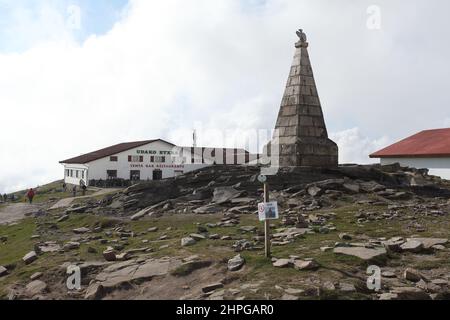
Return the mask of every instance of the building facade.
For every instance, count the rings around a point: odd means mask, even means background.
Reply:
[[[250,159],[249,153],[242,149],[229,149],[197,147],[179,147],[167,141],[159,139],[143,141],[131,142],[119,144],[59,162],[64,166],[64,180],[67,184],[78,185],[89,185],[93,181],[118,179],[134,181],[153,180],[160,180],[174,177],[209,166],[216,164],[238,165],[247,163]]]
[[[413,167],[420,169],[424,168],[429,169],[429,173],[440,177],[446,179],[450,180],[450,128],[445,129],[425,130],[378,151],[370,155],[371,158],[379,158],[382,165],[398,163],[403,166]]]

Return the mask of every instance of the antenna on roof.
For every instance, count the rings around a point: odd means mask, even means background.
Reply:
[[[193,146],[194,148],[197,147],[197,133],[195,129],[194,128],[193,135]]]

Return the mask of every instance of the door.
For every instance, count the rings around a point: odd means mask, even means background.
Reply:
[[[139,181],[140,179],[140,171],[138,170],[131,170],[130,173],[130,180],[133,181]]]
[[[162,180],[162,171],[160,170],[154,170],[153,173],[153,180]]]

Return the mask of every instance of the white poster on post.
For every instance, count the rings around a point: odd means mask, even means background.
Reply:
[[[270,202],[266,203],[259,203],[258,206],[259,221],[274,220],[279,219],[279,215],[277,202]]]

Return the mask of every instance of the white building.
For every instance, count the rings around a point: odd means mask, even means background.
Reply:
[[[380,163],[384,165],[387,164],[399,163],[401,165],[420,169],[424,168],[429,169],[429,173],[450,180],[450,128],[445,129],[425,130],[378,151],[370,155],[371,158],[380,158]]]
[[[123,143],[59,162],[64,165],[64,181],[68,184],[78,185],[83,184],[89,185],[92,180],[102,180],[119,179],[136,181],[143,180],[159,180],[177,176],[215,164],[227,164],[232,165],[248,163],[251,157],[248,152],[242,149],[237,149],[178,147],[162,139],[142,141]]]

